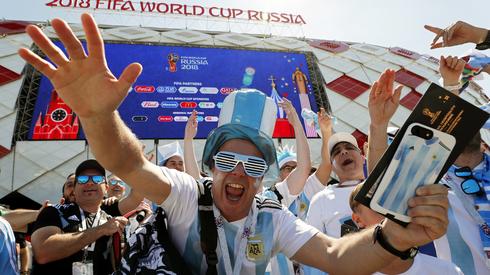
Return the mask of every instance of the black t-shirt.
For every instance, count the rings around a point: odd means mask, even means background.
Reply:
[[[81,225],[82,218],[80,213],[80,209],[77,204],[73,203],[72,204],[58,205],[47,207],[41,211],[36,221],[34,231],[40,228],[48,226],[54,226],[59,227],[64,233],[78,232]],[[96,242],[95,247],[93,252],[87,252],[87,259],[92,260],[94,268],[94,274],[110,274],[114,271],[112,263],[112,238],[108,236],[102,236]],[[72,274],[72,262],[81,262],[84,255],[84,250],[80,250],[74,254],[59,260],[45,264],[40,264],[33,260],[33,267],[32,274]],[[95,214],[83,212],[89,226],[92,224],[94,227],[98,224],[93,225],[95,218]],[[103,211],[101,212],[99,225],[105,223],[110,216]]]

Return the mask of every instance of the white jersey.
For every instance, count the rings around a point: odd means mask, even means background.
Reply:
[[[322,191],[313,197],[309,209],[306,220],[307,223],[315,227],[327,235],[336,238],[341,238],[341,225],[350,220],[352,212],[349,205],[349,198],[352,191],[359,181],[348,181],[350,182],[345,182],[340,186],[337,184],[328,186]]]
[[[275,188],[282,198],[280,201],[282,205],[289,209],[292,213],[302,220],[305,220],[309,208],[310,202],[315,194],[326,188],[318,179],[315,174],[308,176],[302,192],[296,195],[290,194],[286,180],[275,184]],[[294,274],[294,271],[292,262],[282,254],[279,254],[271,260],[270,274],[279,275]],[[278,200],[278,195],[269,189],[268,189],[263,192],[264,196]]]
[[[224,230],[232,265],[236,262],[238,257],[243,257],[243,262],[240,274],[264,274],[267,265],[271,257],[280,252],[291,258],[302,246],[319,231],[301,221],[275,201],[257,195],[254,204],[258,213],[253,237],[249,235],[246,248],[255,247],[253,257],[245,251],[237,251],[243,232],[238,232],[236,224],[224,221]],[[205,274],[207,269],[205,257],[201,250],[200,242],[198,206],[198,187],[196,181],[189,175],[175,170],[162,167],[163,172],[170,182],[171,191],[168,197],[162,204],[163,209],[167,212],[169,230],[174,244],[194,274]],[[220,246],[218,244],[217,253],[219,261],[217,266],[219,274],[226,274]]]
[[[449,275],[462,275],[464,274],[457,266],[452,263],[448,261],[442,260],[428,255],[422,254],[418,254],[414,259],[412,266],[406,271],[396,275],[418,275],[422,274],[427,275],[442,275],[440,274]],[[384,273],[376,272],[375,275],[384,275]]]

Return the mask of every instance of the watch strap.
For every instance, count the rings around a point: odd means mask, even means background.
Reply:
[[[487,35],[485,39],[482,43],[477,44],[475,48],[478,50],[485,50],[490,48],[490,30],[487,30]]]
[[[384,237],[382,233],[382,228],[381,224],[380,224],[375,227],[375,228],[373,236],[374,243],[378,242],[380,245],[382,247],[389,252],[403,260],[411,259],[415,257],[416,256],[418,252],[418,248],[416,247],[409,248],[408,250],[402,251],[399,250],[393,247]]]

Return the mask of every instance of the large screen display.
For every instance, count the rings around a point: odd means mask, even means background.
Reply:
[[[317,108],[311,84],[306,56],[301,53],[194,47],[155,45],[107,43],[105,48],[108,65],[114,75],[119,76],[124,68],[132,62],[138,62],[143,65],[143,71],[118,109],[124,121],[140,139],[183,139],[187,119],[193,109],[197,110],[199,123],[197,138],[206,138],[209,132],[216,127],[223,100],[230,92],[242,88],[256,88],[277,101],[283,96],[292,101],[299,115],[303,107],[317,112]],[[58,139],[84,139],[84,133],[75,114],[71,110],[57,95],[48,79],[42,76],[28,139],[37,140]],[[273,137],[293,137],[292,128],[287,122],[285,113],[279,109]],[[313,127],[306,125],[307,137],[317,137]],[[55,43],[62,48],[61,43]]]

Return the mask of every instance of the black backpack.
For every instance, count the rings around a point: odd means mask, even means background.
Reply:
[[[156,211],[145,224],[140,225],[136,230],[129,238],[126,242],[126,248],[121,261],[119,268],[114,274],[137,274],[141,275],[158,274],[191,274],[185,264],[183,259],[173,244],[168,231],[166,215],[162,208],[158,207]]]

